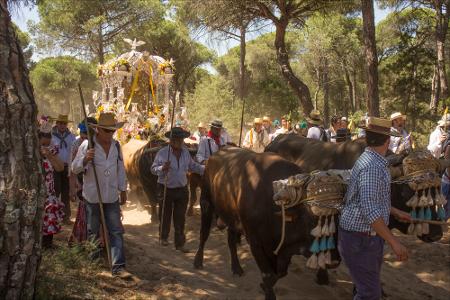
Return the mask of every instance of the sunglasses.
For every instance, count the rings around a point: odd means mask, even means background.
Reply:
[[[113,130],[101,128],[101,130],[105,132],[106,133],[110,133],[110,134],[115,132],[117,130]]]

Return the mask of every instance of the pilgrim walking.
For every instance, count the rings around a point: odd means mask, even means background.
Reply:
[[[172,219],[174,226],[174,238],[175,248],[184,253],[190,252],[185,247],[185,216],[189,199],[187,183],[187,172],[194,172],[203,175],[205,167],[194,161],[191,156],[188,150],[184,145],[183,140],[191,134],[179,127],[173,127],[171,131],[167,132],[165,136],[170,139],[169,144],[158,151],[151,168],[151,172],[158,177],[158,191],[159,205],[160,227],[160,237],[162,246],[168,246],[168,241]]]
[[[88,237],[96,242],[99,237],[100,223],[101,225],[99,202],[93,164],[95,164],[103,206],[106,226],[108,231],[111,251],[112,265],[112,272],[114,276],[118,276],[122,278],[127,278],[132,275],[125,270],[125,259],[123,247],[123,236],[124,230],[121,221],[121,210],[120,205],[126,204],[127,196],[127,182],[123,160],[119,142],[113,139],[113,135],[115,131],[123,126],[123,122],[117,123],[114,113],[101,113],[99,117],[98,124],[89,124],[97,130],[93,139],[94,147],[88,150],[88,140],[83,141],[72,164],[72,170],[76,175],[84,172],[83,183],[83,196],[86,202]],[[93,258],[99,257],[100,249],[97,249],[92,255]]]

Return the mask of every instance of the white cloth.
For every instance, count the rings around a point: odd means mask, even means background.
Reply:
[[[179,160],[177,158],[173,153],[172,149],[168,145],[159,150],[151,167],[151,173],[158,176],[158,183],[165,185],[166,173],[162,169],[164,165],[167,161],[169,150],[170,152],[169,160],[170,162],[170,167],[167,176],[167,188],[176,188],[185,187],[187,184],[187,176],[186,176],[189,171],[203,175],[205,166],[201,165],[193,160],[187,148],[183,147],[181,153]]]
[[[199,131],[197,131],[191,136],[194,137],[196,142],[199,143],[200,143],[200,141],[204,136],[201,135]]]
[[[60,142],[62,141],[54,135],[52,134],[51,144],[52,144],[58,148],[58,157],[65,165],[69,165],[71,161],[72,157],[71,156],[71,148],[76,138],[72,133],[69,133],[65,139],[64,138],[65,144]]]
[[[252,129],[248,131],[246,135],[243,143],[243,147],[254,151],[258,153],[260,153],[264,152],[265,147],[270,143],[270,140],[266,130],[262,129],[258,134],[252,127]],[[250,138],[252,135],[252,139]]]
[[[208,137],[205,137],[201,139],[196,156],[196,158],[197,162],[201,163],[209,158],[213,153],[217,152],[220,148],[212,138]],[[225,145],[225,143],[223,139],[221,137],[220,142],[221,142],[221,146]]]
[[[86,155],[88,147],[88,141],[86,140],[81,144],[77,152],[76,156],[71,165],[73,173],[78,174],[84,171],[83,190],[83,197],[90,203],[98,203],[98,195],[92,163],[96,164],[95,165],[101,195],[103,203],[115,203],[119,198],[119,191],[127,191],[127,182],[122,153],[118,153],[117,141],[113,140],[110,147],[109,152],[107,157],[102,146],[94,138],[95,148],[95,156],[93,161],[84,166],[83,165],[83,161]]]
[[[282,127],[276,130],[275,131],[272,135],[269,135],[271,141],[277,137],[278,135],[282,134],[286,134],[290,131],[287,129]]]
[[[435,158],[439,159],[441,155],[442,148],[442,144],[440,139],[444,132],[443,131],[440,126],[437,126],[430,136],[429,141],[427,148]]]
[[[307,138],[309,138],[319,140],[321,139],[321,135],[322,133],[321,128],[315,126],[308,129]]]
[[[396,129],[392,127],[390,131],[401,134],[401,137],[391,136],[390,139],[389,150],[393,151],[392,152],[397,154],[404,150],[409,149],[411,149],[412,145],[411,144],[411,140],[410,136],[406,130],[402,128],[401,132]]]
[[[230,136],[224,127],[223,129],[222,127],[221,134],[221,143],[222,141],[224,146],[225,145],[229,143],[232,143],[231,137]]]
[[[336,133],[336,132],[332,126],[329,126],[331,127],[325,130],[325,131],[327,135],[328,140],[333,143],[336,143],[336,137],[335,139]]]

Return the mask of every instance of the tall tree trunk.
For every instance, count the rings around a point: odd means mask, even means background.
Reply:
[[[0,138],[0,299],[32,299],[34,294],[34,286],[37,268],[40,257],[40,245],[43,207],[45,198],[45,194],[38,150],[37,127],[36,117],[37,109],[22,52],[12,26],[7,6],[7,0],[0,0]]]
[[[365,49],[366,61],[367,85],[367,105],[369,116],[373,116],[377,117],[380,115],[379,104],[378,81],[378,62],[376,46],[375,34],[374,11],[373,0],[361,0],[362,5],[363,27],[363,33]]]
[[[440,97],[443,99],[447,99],[449,96],[448,83],[446,71],[445,60],[445,44],[446,36],[448,28],[450,13],[450,0],[435,0],[436,20],[435,32],[436,40],[436,45],[437,65],[439,74],[440,86]],[[444,14],[444,4],[446,7],[446,11]]]
[[[99,62],[99,64],[104,64],[104,45],[103,34],[101,25],[100,23],[98,30],[98,47],[97,58]]]
[[[438,110],[439,101],[440,89],[440,85],[439,74],[437,64],[434,67],[434,71],[432,81],[432,88],[430,105],[430,109],[436,114]]]
[[[294,74],[289,61],[289,57],[287,52],[285,40],[286,29],[288,25],[288,20],[286,17],[282,16],[279,21],[275,23],[276,27],[275,46],[277,57],[277,61],[280,67],[283,76],[299,99],[299,103],[303,109],[303,113],[306,117],[313,109],[313,105],[309,89],[306,84],[297,77]]]
[[[244,22],[241,22],[240,31],[240,60],[239,71],[240,77],[239,92],[239,96],[242,104],[241,119],[240,129],[239,142],[239,146],[241,146],[242,137],[243,131],[243,127],[245,108],[245,84],[246,69],[245,65],[246,49],[246,30],[247,24],[244,24]]]
[[[346,62],[344,62],[343,71],[344,69],[344,77],[348,88],[349,100],[350,106],[353,113],[355,112],[355,105],[354,90],[352,81],[351,81],[349,72],[346,65]]]
[[[327,128],[329,123],[330,116],[329,97],[329,89],[328,68],[328,62],[327,58],[324,58],[324,62],[323,79],[324,102],[324,124],[325,128]]]

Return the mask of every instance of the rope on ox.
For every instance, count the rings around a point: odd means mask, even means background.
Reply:
[[[274,253],[277,256],[285,240],[285,209],[299,205],[303,203],[309,206],[313,214],[319,217],[318,225],[310,232],[314,239],[310,249],[313,254],[306,263],[307,267],[315,269],[319,268],[325,268],[327,264],[331,264],[331,250],[336,248],[334,236],[336,232],[335,215],[338,214],[342,206],[345,188],[345,183],[342,177],[345,172],[346,178],[350,171],[335,171],[331,170],[327,172],[318,172],[310,174],[301,174],[292,176],[287,179],[273,182],[274,196],[275,203],[281,207],[282,219],[282,226],[281,239]],[[322,226],[322,219],[325,220]]]

